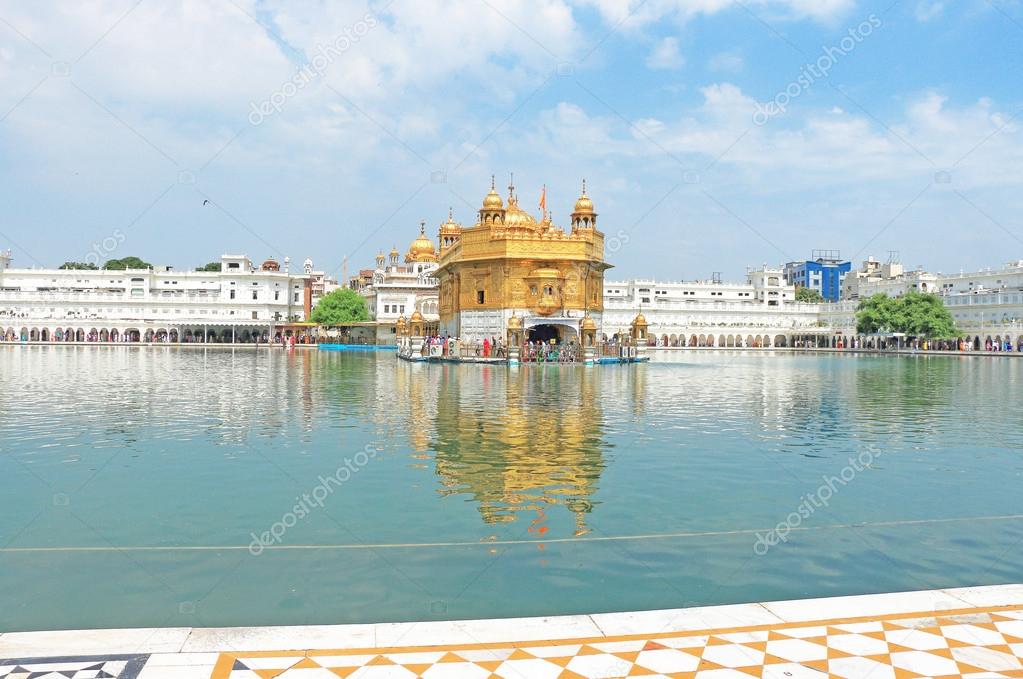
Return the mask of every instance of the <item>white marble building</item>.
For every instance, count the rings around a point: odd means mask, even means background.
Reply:
[[[386,257],[382,251],[376,257],[376,265],[372,275],[372,281],[360,290],[366,299],[371,318],[376,322],[376,343],[381,344],[393,344],[397,341],[396,324],[400,316],[409,321],[414,314],[419,314],[428,332],[435,332],[439,317],[439,283],[434,273],[438,266],[435,245],[425,234],[425,221],[421,226],[419,235],[410,245],[402,263],[400,253],[395,247]]]
[[[100,341],[109,342],[142,341],[250,341],[275,336],[277,327],[307,318],[310,300],[309,280],[305,275],[288,273],[288,257],[283,267],[272,258],[255,267],[245,255],[222,255],[220,271],[179,271],[166,267],[162,270],[76,270],[11,267],[10,251],[0,252],[0,337],[7,341]]]
[[[782,270],[765,267],[748,272],[746,283],[725,283],[718,281],[659,282],[651,280],[604,281],[604,309],[601,333],[609,338],[628,329],[637,314],[642,313],[649,325],[648,334],[661,346],[718,346],[733,347],[756,346],[790,346],[793,336],[824,332],[819,326],[821,305],[795,302],[795,288],[785,282]]]

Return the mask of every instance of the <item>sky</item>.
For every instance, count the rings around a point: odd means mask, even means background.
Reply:
[[[554,222],[565,227],[584,178],[607,239],[608,279],[743,279],[746,267],[810,258],[813,249],[837,250],[854,262],[895,251],[904,265],[946,272],[994,267],[1023,258],[1023,8],[1019,0],[437,0],[339,1],[277,0],[93,0],[78,2],[0,0],[0,249],[11,248],[15,266],[49,266],[130,256],[186,270],[230,253],[314,262],[316,268],[339,274],[370,266],[377,250],[406,249],[424,219],[432,239],[451,208],[457,221],[471,226],[493,175],[503,195],[512,175],[521,206],[536,212],[543,185]]]

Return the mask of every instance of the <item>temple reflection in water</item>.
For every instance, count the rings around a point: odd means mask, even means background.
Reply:
[[[486,524],[506,523],[521,519],[540,524],[549,508],[560,505],[572,513],[576,535],[588,532],[587,515],[600,503],[593,499],[605,464],[603,452],[612,446],[604,439],[604,417],[598,394],[598,375],[593,371],[570,369],[514,371],[486,366],[399,366],[397,392],[408,395],[411,446],[419,453],[431,455],[440,481],[440,493],[445,496],[467,495],[473,500]]]

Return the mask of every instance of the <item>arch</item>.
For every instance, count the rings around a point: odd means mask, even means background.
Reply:
[[[735,345],[735,336],[733,335],[728,335],[726,339],[726,346],[729,347],[734,347]]]
[[[701,334],[698,339],[698,346],[701,347],[705,347],[706,345],[706,336],[702,334]]]
[[[99,341],[106,342],[110,341],[109,330],[105,328],[104,329],[100,329],[99,334]]]
[[[166,329],[161,329],[156,330],[154,334],[154,338],[156,342],[167,342],[168,333]]]
[[[772,340],[770,336],[768,335],[764,335],[764,347],[767,348],[771,348],[772,346]]]
[[[168,341],[175,343],[179,343],[180,339],[179,331],[176,329],[171,329],[168,334]]]
[[[671,346],[672,340],[667,334],[662,334],[660,341],[662,346]],[[676,337],[673,334],[672,338]]]
[[[722,347],[726,346],[726,336],[722,334],[722,335],[719,336],[717,344],[718,347]]]
[[[121,339],[119,331],[115,327],[114,329],[110,329],[109,334],[109,338],[111,342],[117,342]]]
[[[38,328],[32,328],[29,332],[29,341],[39,341],[40,337],[40,332]]]
[[[697,336],[694,334],[690,337],[689,341],[688,346],[693,347],[697,347],[698,345],[698,340]]]
[[[62,327],[58,326],[55,330],[53,334],[53,341],[63,341],[64,336],[64,332]]]
[[[774,347],[787,347],[787,338],[783,335],[777,335],[774,339]]]
[[[143,341],[147,343],[152,343],[154,336],[154,331],[151,329],[147,329],[143,337]]]

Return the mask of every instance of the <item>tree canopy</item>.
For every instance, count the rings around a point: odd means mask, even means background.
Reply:
[[[938,338],[950,338],[959,336],[954,321],[949,311],[936,295],[912,292],[901,297],[892,298],[884,294],[877,294],[861,301],[856,310],[857,332],[865,334],[895,332],[917,337]]]
[[[369,320],[369,312],[364,298],[355,291],[349,288],[339,288],[321,298],[311,313],[310,320],[318,324],[327,326],[338,325]]]
[[[819,303],[824,302],[824,297],[816,290],[803,286],[798,286],[795,290],[795,297],[796,301],[800,302]]]
[[[196,271],[213,272],[217,272],[221,271],[221,263],[219,260],[210,262],[202,266],[196,268]]]
[[[151,269],[153,265],[135,256],[129,256],[121,259],[113,259],[109,260],[104,264],[103,268],[109,270],[142,269]]]
[[[72,270],[98,270],[99,267],[95,264],[88,262],[67,261],[58,267],[59,269]]]

